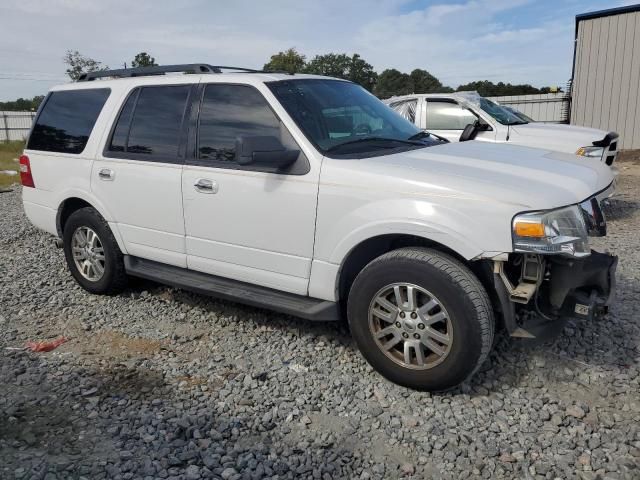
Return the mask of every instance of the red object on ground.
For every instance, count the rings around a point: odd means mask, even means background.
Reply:
[[[64,337],[61,337],[55,340],[49,341],[32,342],[30,341],[26,343],[26,348],[34,352],[47,352],[51,351],[55,349],[62,344],[68,341],[68,339]]]

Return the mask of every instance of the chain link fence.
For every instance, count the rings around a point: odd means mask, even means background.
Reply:
[[[28,112],[0,111],[0,142],[6,142],[18,140],[24,140],[28,134],[36,114],[36,112]]]

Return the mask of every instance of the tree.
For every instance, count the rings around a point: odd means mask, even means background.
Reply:
[[[398,95],[403,95],[413,93],[413,84],[410,75],[401,72],[395,69],[387,69],[378,75],[377,81],[374,92],[378,97],[383,99]]]
[[[131,63],[131,67],[134,68],[141,67],[156,66],[159,64],[155,63],[155,58],[150,56],[147,52],[141,52],[136,54],[134,59]]]
[[[346,79],[359,84],[371,92],[376,82],[377,76],[371,65],[361,58],[359,54],[353,54],[353,55],[329,53],[330,54],[318,55],[306,64],[303,71],[306,73],[329,76]]]
[[[76,50],[67,50],[67,51],[63,59],[64,63],[70,67],[65,70],[67,74],[73,81],[77,81],[82,74],[97,71],[107,70],[109,67],[99,62],[81,54]]]
[[[413,85],[413,93],[448,93],[454,91],[451,87],[444,86],[437,78],[424,69],[415,69],[409,74]]]
[[[37,110],[44,97],[43,95],[39,95],[29,99],[19,98],[14,101],[0,102],[0,111],[33,111]]]
[[[285,51],[271,56],[270,60],[262,69],[270,71],[285,71],[291,73],[301,72],[305,65],[305,56],[298,53],[294,47],[292,47]]]
[[[457,89],[457,91],[477,91],[482,96],[497,96],[520,95],[543,93],[542,90],[527,84],[518,84],[514,85],[509,83],[499,82],[496,84],[487,80],[480,81],[476,81],[461,85]]]

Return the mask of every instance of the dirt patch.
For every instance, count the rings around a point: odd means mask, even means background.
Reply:
[[[111,331],[107,330],[77,338],[67,344],[63,351],[67,351],[77,353],[83,355],[96,355],[110,358],[123,360],[139,358],[148,358],[160,352],[163,347],[167,345],[167,341],[157,340],[138,337],[130,337],[116,331]]]

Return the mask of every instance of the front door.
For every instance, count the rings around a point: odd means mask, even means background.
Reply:
[[[295,164],[285,171],[276,173],[251,165],[239,165],[235,159],[235,139],[240,136],[275,136],[290,149],[299,149],[286,127],[275,114],[262,94],[254,86],[213,83],[203,86],[202,100],[197,121],[197,137],[191,158],[187,158],[182,179],[185,219],[187,262],[190,269],[300,294],[306,294],[313,250],[319,169],[311,166],[306,156],[301,152]]]

